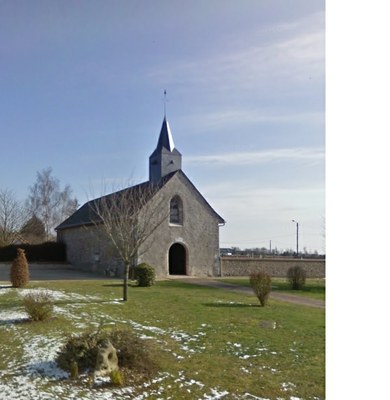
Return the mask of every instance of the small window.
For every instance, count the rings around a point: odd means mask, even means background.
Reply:
[[[183,224],[183,210],[182,201],[180,197],[179,196],[175,196],[171,199],[170,204],[170,223],[175,224]]]

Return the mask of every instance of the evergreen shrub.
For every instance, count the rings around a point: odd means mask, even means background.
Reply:
[[[11,266],[10,277],[11,282],[13,287],[17,288],[26,287],[29,282],[29,269],[28,264],[24,250],[18,247],[16,257],[13,261]]]
[[[155,269],[149,265],[145,263],[141,263],[143,264],[140,264],[134,268],[134,276],[138,283],[138,286],[144,287],[148,287],[154,285],[155,281]]]
[[[259,301],[261,306],[264,307],[268,300],[269,295],[271,291],[271,278],[264,270],[259,272],[255,272],[250,275],[250,285],[252,288]]]
[[[44,291],[34,291],[36,292],[31,292],[25,296],[23,301],[25,309],[27,313],[32,321],[44,321],[50,319],[52,315],[53,311],[53,300],[51,296],[48,292]]]
[[[292,290],[301,290],[305,286],[306,278],[306,273],[304,269],[300,266],[293,266],[288,269],[287,274],[287,280]]]

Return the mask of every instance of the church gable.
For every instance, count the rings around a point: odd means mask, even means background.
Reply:
[[[186,199],[191,198],[191,202],[194,201],[198,202],[200,206],[204,209],[204,212],[208,213],[210,217],[216,220],[218,224],[224,224],[225,220],[215,211],[204,197],[198,190],[195,186],[184,173],[184,172],[180,170],[173,174],[173,178],[168,182],[166,186],[170,187],[174,186],[178,192],[173,195],[171,201],[177,198],[179,202],[183,203],[183,195]],[[182,214],[184,214],[185,210],[181,210]],[[181,204],[181,208],[183,209],[183,204]],[[184,215],[180,218],[184,219]],[[180,206],[179,209],[180,212]]]
[[[185,275],[212,276],[218,274],[219,256],[219,226],[225,222],[221,216],[214,210],[182,171],[176,171],[152,200],[162,206],[161,213],[166,213],[167,217],[164,223],[157,228],[153,236],[145,243],[139,262],[145,262],[155,267],[158,275],[180,274]]]

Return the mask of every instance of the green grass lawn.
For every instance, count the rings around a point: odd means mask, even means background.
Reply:
[[[309,297],[316,299],[325,300],[325,280],[323,279],[307,278],[305,286],[302,290],[292,290],[287,282],[286,278],[272,278],[272,290],[278,292],[282,292]],[[218,280],[229,283],[250,287],[249,282],[249,277],[225,277],[223,278],[218,278]]]
[[[198,286],[176,281],[161,281],[151,288],[129,288],[129,302],[121,302],[121,284],[111,281],[90,281],[36,282],[28,288],[49,288],[55,296],[55,318],[47,322],[30,323],[23,320],[22,298],[18,289],[0,288],[0,366],[0,391],[7,397],[17,394],[21,398],[35,398],[36,393],[49,397],[55,393],[55,399],[81,398],[88,399],[107,399],[110,391],[114,393],[112,398],[185,399],[324,399],[325,393],[325,310],[272,301],[264,308],[259,307],[257,299],[253,296]],[[121,389],[91,389],[85,385],[75,385],[67,379],[60,380],[60,372],[55,373],[54,355],[67,334],[84,332],[88,328],[101,325],[106,327],[124,325],[132,327],[137,334],[154,343],[159,353],[160,373],[147,384]],[[276,329],[262,327],[262,321],[276,321]]]

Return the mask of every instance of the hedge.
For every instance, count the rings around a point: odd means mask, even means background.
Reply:
[[[0,262],[10,262],[17,257],[17,249],[20,248],[24,250],[27,258],[28,262],[66,262],[66,248],[64,243],[50,242],[45,242],[45,243],[34,245],[25,244],[13,245],[9,245],[4,247],[0,247]]]

